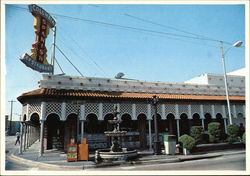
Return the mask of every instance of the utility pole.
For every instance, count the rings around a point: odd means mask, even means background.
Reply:
[[[17,101],[12,100],[11,101],[7,101],[11,103],[11,108],[10,117],[9,130],[9,135],[11,135],[12,125],[12,115],[13,107],[13,103]]]

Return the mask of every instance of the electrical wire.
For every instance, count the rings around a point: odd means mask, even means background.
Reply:
[[[138,31],[150,33],[154,33],[171,36],[186,38],[198,40],[203,40],[217,42],[221,42],[221,41],[226,44],[232,45],[232,43],[225,41],[215,39],[207,38],[195,37],[191,36],[183,35],[172,33],[157,31],[149,29],[139,28],[128,26],[121,25],[117,24],[108,23],[94,20],[80,18],[63,15],[59,14],[51,13],[49,13],[55,16],[73,20],[86,22],[94,24],[119,28],[136,31]],[[20,7],[19,7],[12,5],[11,7],[17,8],[19,9],[28,10],[28,9]],[[200,34],[199,36],[201,36]]]
[[[55,45],[56,47],[60,52],[67,60],[75,69],[83,78],[84,76],[83,75],[77,68],[69,59],[57,45]]]

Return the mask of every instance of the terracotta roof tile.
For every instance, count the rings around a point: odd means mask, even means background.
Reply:
[[[150,98],[154,95],[156,95],[161,99],[180,99],[185,100],[183,99],[190,100],[226,100],[226,96],[221,96],[203,95],[199,95],[175,94],[145,93],[115,92],[92,91],[74,90],[64,90],[52,89],[42,88],[30,92],[24,93],[20,96],[19,95],[18,100],[20,100],[26,97],[39,96],[47,96],[52,97],[50,96],[61,97],[94,97],[99,98],[97,97],[104,98],[128,98],[143,99]],[[245,100],[245,96],[230,96],[230,100]]]

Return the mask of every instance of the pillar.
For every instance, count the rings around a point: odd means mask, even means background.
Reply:
[[[43,102],[41,104],[41,117],[40,124],[41,122],[40,129],[40,144],[39,157],[41,157],[43,155],[44,151],[44,139],[43,141],[44,135],[44,123],[46,115],[46,104],[47,103]]]
[[[24,152],[26,149],[26,131],[27,131],[26,127],[27,127],[26,123],[24,123],[24,142],[23,140],[24,144]]]
[[[179,121],[179,119],[176,119],[177,131],[177,139],[179,139],[180,135]]]
[[[98,106],[99,111],[99,115],[98,120],[104,120],[103,113],[103,103],[99,103]]]
[[[23,151],[22,152],[23,148],[23,122],[21,122],[20,135],[20,140],[19,153],[21,155]]]
[[[151,125],[151,121],[149,118],[148,122],[149,128],[149,150],[152,150],[152,138]]]
[[[205,129],[204,121],[205,117],[204,116],[203,105],[200,105],[200,117],[202,124],[203,129]]]
[[[136,120],[136,104],[132,104],[132,120]]]
[[[84,120],[81,120],[81,138],[85,137],[84,136]]]

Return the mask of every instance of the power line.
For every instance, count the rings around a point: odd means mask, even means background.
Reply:
[[[50,13],[55,16],[64,18],[69,19],[80,21],[87,22],[95,24],[107,26],[119,28],[136,31],[138,31],[150,33],[154,33],[171,36],[187,38],[191,39],[200,40],[205,40],[209,41],[218,42],[223,41],[221,40],[207,38],[195,37],[191,36],[183,35],[172,33],[157,31],[149,29],[139,28],[128,26],[121,25],[117,24],[108,23],[94,20],[80,18],[63,15],[60,14]],[[225,41],[222,42],[226,44],[232,45],[232,43]],[[12,7],[22,9],[28,10],[28,9],[15,6]]]
[[[91,61],[95,64],[97,68],[101,70],[105,76],[108,76],[104,70],[102,69],[100,65],[95,62],[92,58],[85,50],[85,49],[80,46],[74,38],[67,34],[67,35],[79,48],[79,50],[80,48],[82,52],[83,51]],[[64,33],[68,33],[67,32],[62,29],[64,32]]]
[[[56,47],[60,52],[68,61],[76,70],[83,78],[84,76],[83,75],[77,68],[69,59],[57,45],[55,45]]]

